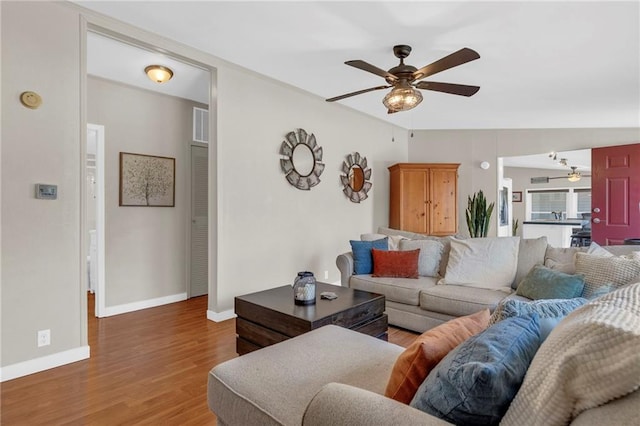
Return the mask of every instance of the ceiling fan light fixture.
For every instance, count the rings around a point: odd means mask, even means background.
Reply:
[[[569,182],[576,182],[580,181],[581,177],[581,173],[576,170],[578,168],[575,166],[571,166],[572,172],[569,173],[567,178]]]
[[[383,99],[383,103],[387,109],[396,112],[409,110],[414,108],[422,102],[423,97],[419,90],[417,90],[407,84],[405,85],[399,85],[390,91]]]
[[[164,83],[170,80],[173,76],[173,71],[169,68],[164,66],[158,65],[149,65],[144,70],[148,77],[153,81],[160,84]]]

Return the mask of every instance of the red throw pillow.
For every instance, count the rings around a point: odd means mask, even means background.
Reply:
[[[405,251],[388,251],[372,249],[373,265],[373,277],[380,277],[414,278],[418,278],[418,264],[420,249]]]
[[[419,387],[431,371],[450,351],[469,338],[483,331],[488,327],[490,316],[489,308],[474,314],[454,319],[429,330],[418,337],[398,358],[394,366],[385,392],[385,396],[406,404],[410,403]]]

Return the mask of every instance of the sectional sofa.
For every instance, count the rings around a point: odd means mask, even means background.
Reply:
[[[566,265],[572,265],[577,252],[587,253],[590,249],[586,247],[556,248],[548,245],[545,237],[534,239],[522,239],[514,238],[512,253],[502,253],[498,259],[484,259],[488,262],[495,261],[496,265],[510,261],[515,265],[515,275],[509,288],[485,288],[481,283],[477,286],[466,286],[443,284],[438,282],[446,276],[451,247],[451,237],[436,237],[383,227],[374,234],[362,234],[361,239],[369,241],[386,237],[393,248],[404,243],[411,248],[421,243],[439,242],[442,248],[436,273],[416,278],[400,278],[378,277],[368,274],[354,274],[354,260],[353,251],[337,255],[336,263],[341,275],[341,285],[360,290],[373,292],[385,295],[386,301],[386,312],[390,324],[417,332],[422,332],[457,317],[468,315],[488,307],[492,311],[501,300],[507,299],[530,300],[530,299],[514,294],[518,284],[528,273],[534,265],[541,264],[567,272],[576,272],[567,269]],[[640,250],[640,246],[607,246],[606,250],[616,256]],[[457,258],[457,265],[469,263],[469,259]],[[481,276],[486,268],[480,267],[476,273]],[[489,274],[486,280],[496,279]]]
[[[640,418],[640,281],[640,246],[619,246],[559,249],[548,246],[545,240],[476,239],[468,244],[451,241],[448,253],[443,244],[424,244],[426,249],[439,248],[438,264],[417,278],[392,278],[347,274],[353,266],[353,255],[345,254],[337,257],[345,285],[383,293],[390,299],[387,308],[390,323],[419,331],[427,330],[407,349],[354,331],[330,325],[222,363],[210,371],[208,381],[208,403],[221,425],[443,425],[450,424],[523,426],[562,426],[637,425]],[[538,280],[538,291],[556,291],[577,280],[585,285],[578,290],[582,297],[534,300],[514,294],[512,286],[518,280],[518,292],[536,277],[535,271],[542,271],[553,280]],[[480,256],[484,266],[497,259],[513,264],[507,275],[500,275],[473,262],[472,255]],[[442,351],[443,342],[462,336],[471,319],[484,316],[486,322]],[[430,357],[438,355],[423,376],[414,376],[414,367],[425,368],[425,362],[414,356],[417,352]],[[408,399],[399,398],[393,384],[413,385]],[[379,233],[398,244],[400,231],[380,229]],[[487,287],[506,276],[517,276],[507,286]],[[461,247],[483,248],[460,260]],[[403,238],[419,242],[429,237],[404,233]],[[470,280],[463,285],[453,284],[457,279]],[[376,240],[381,235],[367,235],[362,238]],[[443,270],[446,283],[437,283]],[[465,267],[471,268],[471,275],[464,276]],[[410,369],[403,370],[407,360],[411,360]],[[420,243],[404,243],[410,249]],[[575,273],[584,272],[584,282]],[[503,250],[495,252],[494,242]],[[476,277],[481,286],[473,286]],[[431,346],[422,346],[431,339]],[[544,263],[546,268],[534,265]]]
[[[384,395],[386,387],[397,359],[405,351],[402,347],[350,330],[330,325],[223,363],[210,370],[208,381],[208,405],[217,417],[218,425],[347,425],[351,426],[390,425],[446,425],[451,423]],[[640,403],[640,353],[636,350],[640,343],[640,282],[604,296],[600,299],[577,309],[561,320],[538,349],[513,400],[506,402],[506,412],[500,424],[505,426],[550,425],[596,426],[607,425],[638,425]],[[466,424],[498,424],[480,419]],[[491,406],[493,394],[481,404]]]

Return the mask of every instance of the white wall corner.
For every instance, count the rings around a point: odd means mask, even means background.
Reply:
[[[104,317],[116,315],[140,310],[177,302],[187,300],[187,292],[177,294],[151,299],[135,302],[125,304],[106,307],[104,313]]]
[[[0,382],[6,381],[32,374],[64,365],[90,358],[90,346],[83,346],[77,348],[61,352],[10,365],[0,368]]]
[[[216,312],[211,310],[207,310],[207,319],[214,322],[220,322],[235,318],[237,317],[237,316],[232,309],[224,311],[223,311],[219,313]]]

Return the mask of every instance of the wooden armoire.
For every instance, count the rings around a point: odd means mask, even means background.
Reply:
[[[457,187],[458,169],[460,164],[452,163],[400,163],[389,167],[390,175],[390,203],[389,226],[391,228],[431,235],[442,236],[455,234],[458,230],[458,204]]]

